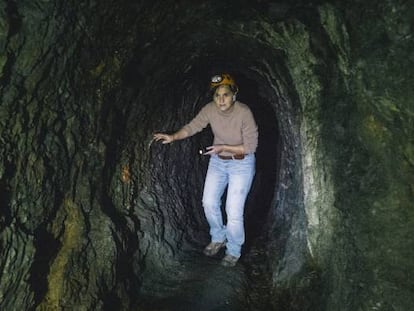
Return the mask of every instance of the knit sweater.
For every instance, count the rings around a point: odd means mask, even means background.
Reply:
[[[203,107],[193,120],[182,128],[191,136],[199,132],[209,124],[211,126],[214,137],[214,145],[224,144],[229,145],[243,145],[246,154],[253,153],[255,152],[258,144],[258,129],[252,113],[248,106],[240,102],[236,101],[232,107],[227,111],[223,112],[212,101]],[[228,153],[222,153],[222,155],[231,155]]]

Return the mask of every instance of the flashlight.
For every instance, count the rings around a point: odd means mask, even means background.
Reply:
[[[206,147],[200,147],[199,152],[200,155],[205,155],[206,151],[207,153],[208,151]]]

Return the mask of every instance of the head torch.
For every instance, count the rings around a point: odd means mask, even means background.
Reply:
[[[213,89],[219,86],[224,85],[228,85],[233,91],[233,92],[237,93],[238,89],[234,79],[227,73],[224,73],[219,75],[215,75],[211,78],[210,85],[211,89]]]

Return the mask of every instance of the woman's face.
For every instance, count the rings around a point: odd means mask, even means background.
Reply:
[[[213,96],[213,99],[216,105],[221,111],[225,112],[230,109],[234,102],[233,101],[233,97],[234,93],[231,90],[228,85],[222,85],[217,88]]]

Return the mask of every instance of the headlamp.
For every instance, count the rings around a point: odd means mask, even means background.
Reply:
[[[211,80],[212,83],[218,83],[222,81],[223,79],[224,78],[220,75],[216,75],[212,77]]]
[[[222,73],[222,74],[215,75],[211,77],[210,86],[211,89],[215,88],[221,85],[227,85],[231,87],[234,91],[236,94],[238,90],[238,88],[234,80],[230,74],[226,73]]]

